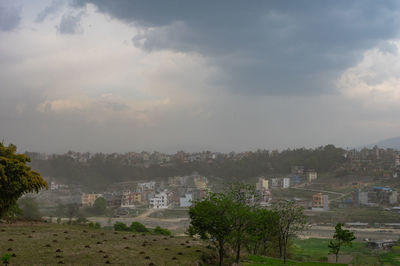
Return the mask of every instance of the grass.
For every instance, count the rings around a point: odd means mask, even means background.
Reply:
[[[115,232],[111,230],[95,229],[77,225],[62,225],[41,223],[30,226],[28,224],[0,225],[0,255],[8,254],[16,254],[10,260],[11,265],[43,265],[63,263],[68,264],[95,265],[108,263],[123,265],[148,265],[152,263],[156,265],[193,265],[194,262],[199,261],[203,254],[209,254],[210,252],[201,241],[192,239],[188,237],[169,237],[154,235],[124,232]]]
[[[322,265],[320,266],[339,265],[347,265],[345,264],[337,264],[318,262],[300,262],[291,260],[287,260],[285,265],[283,264],[283,260],[279,259],[265,257],[259,256],[249,256],[248,260],[244,264],[245,266],[262,265],[266,265],[279,266],[284,265],[291,266],[291,265],[312,266],[317,266]]]

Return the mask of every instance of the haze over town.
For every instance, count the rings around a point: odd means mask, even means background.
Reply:
[[[358,147],[399,135],[400,63],[399,42],[399,3],[395,1],[365,1],[295,2],[291,1],[213,2],[160,1],[42,0],[0,0],[0,134],[5,143],[17,143],[19,150],[52,153],[63,153],[69,150],[96,152],[158,151],[173,153],[178,150],[195,151],[209,150],[222,152],[277,148],[314,147],[330,143],[343,147]]]

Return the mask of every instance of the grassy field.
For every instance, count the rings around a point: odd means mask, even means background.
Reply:
[[[352,247],[343,247],[340,254],[344,254],[353,256],[352,265],[400,265],[400,252],[398,247],[394,247],[391,251],[374,250],[367,247],[365,242],[358,242],[354,241]],[[299,240],[295,240],[292,251],[292,256],[295,260],[304,261],[320,261],[326,258],[328,253],[328,249],[329,239],[314,239],[310,238],[310,239]]]
[[[167,237],[156,235],[143,235],[138,233],[118,232],[101,229],[91,229],[85,226],[73,225],[41,224],[22,224],[18,225],[0,225],[0,257],[7,253],[16,255],[10,259],[11,265],[30,265],[34,264],[41,265],[69,264],[92,265],[104,264],[133,265],[191,265],[200,260],[203,255],[211,252],[202,242],[186,237]]]
[[[286,265],[289,266],[295,265],[308,266],[322,266],[337,265],[335,266],[342,265],[347,265],[345,264],[337,264],[318,262],[300,262],[291,260],[287,260],[286,264],[283,264],[283,261],[279,259],[265,257],[259,256],[249,256],[249,257],[244,263],[245,266],[267,265],[278,266]]]

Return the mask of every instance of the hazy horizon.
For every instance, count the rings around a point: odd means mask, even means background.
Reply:
[[[204,1],[52,0],[0,0],[0,137],[6,144],[13,143],[21,150],[51,153],[62,153],[69,150],[97,152],[158,151],[172,153],[178,150],[193,151],[207,150],[224,152],[262,149],[311,148],[329,144],[345,148],[363,146],[400,135],[400,51],[400,3],[396,1],[334,1],[330,2],[310,1]]]

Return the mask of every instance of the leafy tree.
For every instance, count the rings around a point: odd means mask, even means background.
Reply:
[[[94,213],[98,215],[102,215],[105,214],[107,207],[107,201],[102,197],[100,197],[96,199],[93,205],[93,209]]]
[[[15,145],[4,146],[4,144],[0,142],[0,217],[2,217],[8,210],[24,193],[33,192],[38,192],[43,188],[48,188],[46,181],[42,178],[40,174],[34,171],[30,167],[26,165],[30,160],[28,157],[22,154],[17,154]]]
[[[225,253],[225,246],[229,238],[233,231],[233,224],[231,215],[232,211],[233,203],[225,194],[219,193],[209,193],[206,197],[201,200],[196,202],[190,207],[189,212],[190,220],[191,218],[189,232],[192,234],[199,234],[202,238],[206,238],[210,239],[217,249],[219,254],[219,265],[222,266]]]
[[[256,254],[267,255],[267,250],[269,247],[273,249],[273,251],[276,250],[277,245],[279,237],[279,228],[278,224],[279,222],[279,218],[276,212],[272,210],[258,208],[253,210],[252,210],[248,218],[249,219],[245,237],[245,242],[247,249],[249,253]]]
[[[338,261],[338,257],[340,250],[342,246],[347,246],[351,247],[352,246],[352,242],[355,238],[354,233],[349,231],[350,230],[342,229],[343,223],[338,223],[335,227],[335,233],[333,237],[334,240],[330,241],[328,248],[330,249],[329,253],[331,254],[335,254],[335,259],[337,263]]]
[[[117,231],[131,231],[131,228],[126,225],[125,223],[121,222],[116,222],[114,225],[114,230]]]
[[[227,195],[232,202],[232,208],[230,208],[231,212],[233,232],[231,237],[231,241],[236,251],[236,263],[239,264],[240,259],[241,247],[244,239],[244,235],[249,225],[249,217],[252,210],[257,206],[258,200],[258,194],[256,191],[254,186],[240,183],[230,184]]]
[[[160,228],[162,227],[158,226],[154,229],[154,233],[156,234],[163,235],[169,235],[167,236],[171,235],[171,231],[165,228]]]
[[[14,203],[3,216],[5,219],[9,221],[19,217],[22,216],[23,212],[23,210],[19,207],[17,203]]]
[[[283,200],[276,203],[273,209],[277,214],[279,218],[278,223],[279,235],[278,242],[280,253],[280,257],[284,259],[284,264],[286,264],[287,253],[287,249],[288,245],[290,239],[300,232],[303,231],[307,223],[307,219],[303,212],[303,208],[297,205],[292,201]]]
[[[130,229],[134,232],[146,232],[150,231],[146,228],[146,226],[139,222],[132,222],[130,226]]]

